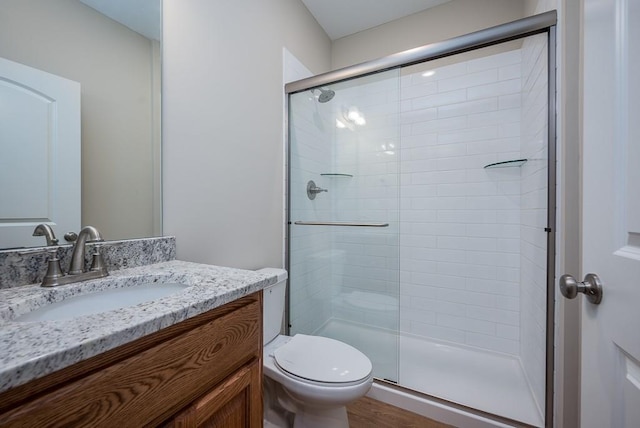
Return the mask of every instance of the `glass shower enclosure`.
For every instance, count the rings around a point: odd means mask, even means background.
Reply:
[[[517,32],[509,24],[423,48],[423,53],[379,70],[380,62],[351,71],[334,72],[288,85],[288,203],[287,266],[289,273],[287,326],[289,334],[304,333],[334,338],[357,347],[372,360],[375,378],[474,412],[492,415],[499,420],[543,427],[551,414],[552,358],[553,292],[554,229],[555,131],[552,106],[555,12],[516,21]]]
[[[392,70],[359,79],[333,84],[330,89],[319,88],[292,95],[290,99],[290,206],[289,260],[290,284],[298,284],[290,288],[289,319],[292,334],[303,333],[327,336],[349,343],[375,359],[375,376],[398,382],[399,285],[399,218],[400,212],[399,169],[400,115],[399,70]],[[381,331],[387,332],[374,341],[365,336]]]

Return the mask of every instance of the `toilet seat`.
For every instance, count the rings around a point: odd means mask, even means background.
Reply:
[[[286,343],[275,350],[273,356],[277,367],[287,374],[299,379],[317,383],[333,385],[337,386],[358,383],[371,376],[372,366],[370,360],[354,347],[336,340],[318,336],[312,336],[297,334]]]

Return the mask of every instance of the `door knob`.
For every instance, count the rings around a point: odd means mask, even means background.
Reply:
[[[600,304],[603,294],[602,284],[599,278],[596,274],[590,273],[585,275],[584,282],[577,282],[573,276],[568,274],[562,275],[559,282],[560,290],[563,296],[569,299],[572,299],[576,297],[578,293],[584,293],[589,302],[593,304]]]

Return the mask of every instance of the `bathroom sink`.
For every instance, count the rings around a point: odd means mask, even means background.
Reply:
[[[61,301],[49,304],[17,317],[13,321],[20,322],[61,320],[70,319],[80,316],[101,313],[159,299],[187,289],[189,285],[174,283],[148,283],[139,285],[121,288],[110,289],[78,296],[71,297]]]

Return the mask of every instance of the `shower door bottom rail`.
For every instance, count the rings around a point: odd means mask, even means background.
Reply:
[[[322,226],[333,226],[370,227],[388,227],[390,223],[366,222],[333,222],[311,221],[295,221],[294,224],[297,225]]]

